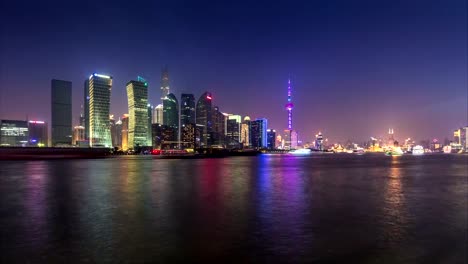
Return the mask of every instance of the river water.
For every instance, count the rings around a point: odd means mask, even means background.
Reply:
[[[331,154],[302,157],[283,155],[263,155],[256,157],[236,157],[220,159],[178,160],[156,160],[149,156],[129,156],[106,159],[88,160],[0,162],[0,194],[1,262],[57,263],[87,262],[91,263],[180,262],[256,263],[260,262],[359,263],[467,263],[467,231],[468,155],[435,155],[390,157],[382,155]]]

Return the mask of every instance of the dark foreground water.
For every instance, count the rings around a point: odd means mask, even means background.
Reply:
[[[381,155],[367,155],[359,156],[339,154],[307,157],[269,156],[190,160],[154,160],[149,157],[131,156],[100,160],[0,162],[1,263],[19,262],[43,263],[98,262],[219,262],[251,263],[266,262],[368,263],[467,263],[467,229],[468,155],[436,155],[389,157]]]

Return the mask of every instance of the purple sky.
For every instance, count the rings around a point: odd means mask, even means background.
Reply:
[[[223,112],[268,118],[271,129],[283,130],[287,125],[287,113],[284,108],[287,98],[287,77],[292,77],[294,111],[293,115],[294,125],[304,142],[310,140],[320,129],[331,141],[366,140],[371,136],[383,136],[391,126],[399,140],[409,137],[417,139],[452,137],[453,129],[467,124],[467,1],[331,1],[238,2],[228,4],[223,1],[166,1],[158,3],[154,1],[78,1],[71,5],[65,1],[49,1],[34,3],[26,1],[3,1],[0,6],[0,119],[34,119],[50,121],[50,79],[55,78],[73,81],[74,123],[77,123],[83,92],[83,82],[93,72],[112,75],[114,79],[110,112],[118,116],[127,112],[125,84],[139,75],[149,80],[150,103],[159,104],[160,70],[166,64],[169,68],[172,91],[179,97],[182,92],[194,93],[197,99],[205,91],[213,92],[214,102]]]

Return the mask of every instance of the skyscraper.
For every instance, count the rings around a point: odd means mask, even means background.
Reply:
[[[138,146],[147,146],[148,134],[148,89],[147,82],[133,80],[128,82],[126,86],[128,102],[129,117],[128,134],[128,148],[132,149]]]
[[[85,138],[83,139],[88,140],[89,140],[89,131],[90,127],[89,118],[89,102],[90,98],[89,93],[89,78],[85,80],[84,85],[84,102],[83,100],[84,108],[83,121],[84,121],[83,125],[85,128],[85,133],[84,131]]]
[[[122,145],[121,149],[124,151],[128,150],[129,147],[128,142],[128,136],[129,120],[129,116],[128,114],[124,114],[121,120],[122,122]]]
[[[89,86],[88,84],[89,92],[89,142],[91,147],[97,147],[101,146],[108,147],[112,146],[110,131],[109,117],[110,101],[112,82],[112,77],[110,76],[94,73],[89,78]]]
[[[211,142],[212,124],[212,95],[208,92],[204,92],[201,96],[197,102],[196,109],[196,114],[197,136],[196,134],[197,140],[197,147],[208,147]]]
[[[153,119],[152,123],[155,124],[163,124],[163,104],[158,104],[153,110]]]
[[[252,147],[257,148],[267,148],[267,128],[268,124],[267,119],[263,118],[259,118],[254,121],[251,122],[251,140]]]
[[[226,132],[225,127],[227,116],[220,111],[219,107],[215,106],[214,108],[213,106],[212,119],[212,125],[211,142],[208,142],[208,145],[217,145],[221,146],[224,145],[225,141],[225,134]]]
[[[236,147],[241,143],[241,116],[239,115],[228,115],[226,122],[226,137],[229,145]]]
[[[250,118],[249,116],[245,116],[243,121],[241,125],[241,142],[243,145],[243,147],[249,147],[250,145]]]
[[[162,69],[161,80],[161,89],[162,93],[161,100],[164,100],[166,96],[170,93],[169,89],[169,75],[167,66],[166,66]]]
[[[267,148],[271,150],[276,149],[276,131],[271,129],[268,129],[267,132]]]
[[[147,121],[148,125],[147,126],[148,130],[147,131],[147,139],[146,146],[151,146],[152,144],[152,116],[154,107],[152,105],[148,104]]]
[[[178,102],[176,97],[174,94],[170,93],[164,98],[163,103],[163,124],[173,129],[174,131],[172,141],[178,141],[178,137],[179,117]]]
[[[181,122],[181,126],[184,125],[191,124],[195,124],[195,99],[193,94],[182,94],[181,97],[181,118],[180,116]]]
[[[71,145],[72,139],[72,82],[67,81],[52,79],[51,82],[51,110],[52,146],[54,146],[62,144],[67,145]]]

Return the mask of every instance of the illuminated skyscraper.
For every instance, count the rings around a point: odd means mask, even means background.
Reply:
[[[221,146],[225,144],[225,132],[226,134],[225,126],[227,117],[220,110],[218,106],[214,106],[216,107],[213,107],[212,117],[211,115],[212,121],[212,126],[211,141],[208,142],[208,145],[216,145]]]
[[[249,116],[245,116],[243,121],[241,125],[241,142],[243,145],[243,147],[249,147],[250,145],[250,118]]]
[[[172,141],[178,141],[178,137],[179,117],[178,102],[176,96],[171,93],[167,95],[163,101],[163,124],[172,129],[173,129],[173,136]]]
[[[53,79],[51,82],[51,118],[52,138],[52,146],[54,146],[62,144],[67,145],[71,145],[72,139],[72,83],[68,81],[58,80]]]
[[[252,147],[257,148],[267,148],[267,128],[268,124],[267,119],[263,118],[259,118],[254,121],[251,122],[251,141]]]
[[[163,124],[163,104],[160,104],[153,108],[153,119],[152,123],[155,124]]]
[[[276,149],[276,131],[271,129],[268,129],[267,132],[267,148],[271,150]]]
[[[191,124],[195,124],[195,99],[193,94],[182,94],[181,97],[181,118],[180,116],[181,121],[181,125]]]
[[[154,108],[152,105],[148,104],[147,109],[147,124],[148,122],[147,129],[147,139],[146,146],[151,146],[152,144],[152,117],[154,109]]]
[[[161,80],[161,92],[162,90],[161,100],[164,100],[166,96],[170,93],[169,89],[169,75],[167,66],[162,69]]]
[[[110,131],[109,114],[112,83],[112,77],[110,76],[94,73],[89,78],[89,128],[89,142],[91,147],[98,146],[111,147],[112,145]]]
[[[205,92],[199,99],[196,106],[196,114],[197,136],[196,134],[197,140],[197,147],[208,147],[211,142],[212,124],[212,96],[210,92]]]
[[[239,115],[229,115],[227,116],[226,125],[226,140],[228,144],[234,147],[238,147],[239,143],[241,143],[241,116]]]
[[[148,146],[147,139],[148,141],[148,87],[147,83],[143,80],[139,81],[132,80],[126,84],[128,103],[129,116],[128,135],[128,148],[132,149],[138,146]]]
[[[122,144],[121,149],[125,151],[128,150],[128,136],[129,120],[129,116],[128,114],[124,114],[121,120],[122,122]]]

